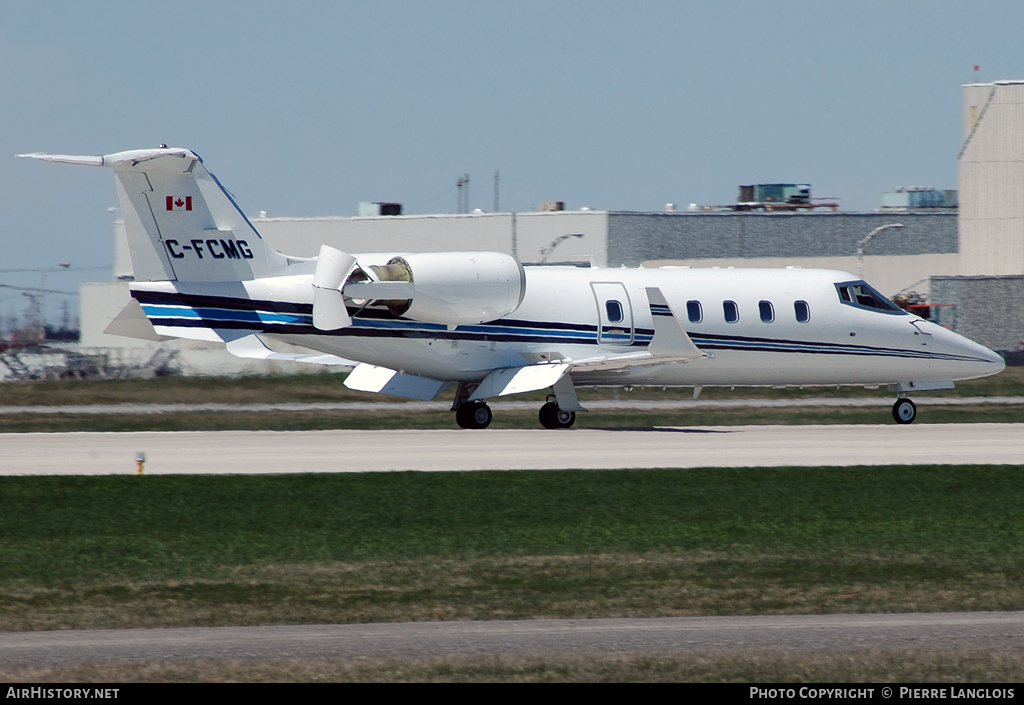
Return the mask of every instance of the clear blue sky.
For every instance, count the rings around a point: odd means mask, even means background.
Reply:
[[[901,186],[956,187],[962,84],[977,80],[1024,79],[1024,3],[1019,0],[689,1],[683,0],[340,0],[139,2],[130,0],[0,2],[0,183],[4,269],[43,269],[64,261],[80,271],[47,275],[47,288],[74,289],[82,279],[104,279],[112,257],[110,206],[117,206],[112,176],[103,170],[18,160],[8,155],[36,151],[101,154],[165,143],[195,149],[249,213],[303,216],[354,214],[359,200],[403,202],[407,214],[454,211],[458,176],[471,175],[470,207],[492,209],[494,170],[501,170],[501,210],[532,210],[545,200],[564,200],[569,208],[658,211],[667,203],[729,203],[741,183],[807,182],[816,196],[838,196],[845,210],[874,210],[883,192]],[[27,301],[17,291],[0,288],[0,317],[20,313]],[[38,287],[41,275],[0,273],[0,283]]]

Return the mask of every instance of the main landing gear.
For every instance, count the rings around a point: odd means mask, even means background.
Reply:
[[[908,398],[899,398],[894,404],[892,408],[892,414],[895,421],[899,424],[910,424],[915,420],[917,413],[916,405]]]
[[[456,409],[456,420],[459,427],[466,429],[482,429],[488,427],[492,420],[493,416],[489,407],[484,401],[465,402]],[[574,424],[576,417],[575,412],[562,410],[555,402],[547,402],[540,409],[539,418],[541,425],[549,429],[569,428]]]
[[[482,401],[464,403],[457,408],[456,413],[456,421],[461,428],[468,429],[482,429],[487,427],[492,421],[492,413],[488,405]]]
[[[492,413],[486,402],[480,400],[470,401],[469,399],[476,387],[473,383],[460,383],[453,406],[458,426],[464,429],[483,429],[488,427],[492,420]],[[576,419],[576,412],[563,409],[558,404],[558,393],[548,396],[546,403],[540,408],[539,417],[541,425],[549,429],[564,429],[572,427]],[[563,385],[563,402],[568,406],[573,405],[581,409],[571,387],[566,391]],[[568,395],[568,402],[564,399]]]
[[[540,408],[539,417],[540,423],[546,428],[550,429],[569,428],[574,424],[577,414],[573,411],[566,411],[561,409],[555,401],[549,401]]]

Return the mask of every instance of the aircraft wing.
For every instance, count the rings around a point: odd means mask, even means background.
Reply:
[[[524,365],[496,369],[487,374],[468,398],[472,401],[550,388],[562,391],[561,398],[575,400],[575,394],[571,392],[570,371],[615,370],[627,371],[634,368],[688,361],[711,356],[697,348],[684,329],[659,288],[651,287],[647,291],[655,331],[653,339],[645,350],[626,350],[620,353],[603,351],[599,354],[582,358],[572,358],[558,351],[523,353]],[[397,371],[364,363],[359,365],[345,382],[346,386],[362,391],[379,392],[420,399],[431,399],[453,383]],[[572,409],[583,409],[572,400]]]
[[[655,333],[646,350],[631,351],[620,354],[603,354],[571,361],[573,369],[588,370],[619,370],[681,362],[683,363],[711,356],[697,347],[685,330],[661,291],[659,287],[648,287],[646,290]]]

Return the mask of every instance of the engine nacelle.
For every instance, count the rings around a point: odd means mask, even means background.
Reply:
[[[474,324],[494,320],[513,312],[519,307],[525,295],[525,272],[521,263],[511,255],[493,252],[443,252],[439,253],[415,253],[392,258],[386,265],[369,267],[381,282],[406,282],[411,285],[411,295],[408,299],[387,301],[387,305],[395,313],[418,321],[451,325]],[[348,285],[345,294],[351,293]]]

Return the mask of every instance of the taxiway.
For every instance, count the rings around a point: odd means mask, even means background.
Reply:
[[[326,658],[352,660],[495,655],[532,656],[567,654],[660,654],[707,652],[848,652],[875,649],[906,651],[1024,648],[1024,612],[967,612],[959,613],[726,616],[670,618],[439,622],[116,630],[56,631],[0,634],[0,668],[44,667],[96,662],[116,663],[208,659],[226,660],[300,658]]]
[[[1024,455],[1024,427],[1016,424],[924,424],[909,426],[877,425],[741,426],[546,430],[542,429],[432,430],[345,430],[277,432],[265,431],[5,434],[0,475],[67,475],[136,474],[136,453],[145,453],[144,474],[286,473],[321,472],[598,469],[677,467],[839,466],[903,464],[1020,464]]]

